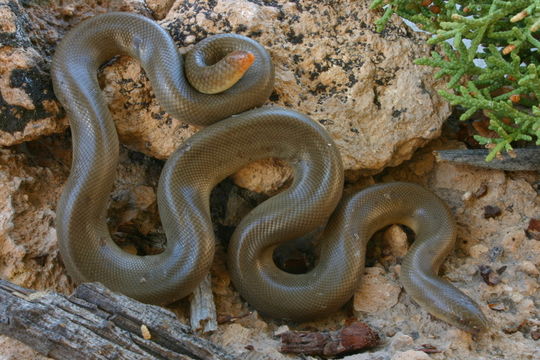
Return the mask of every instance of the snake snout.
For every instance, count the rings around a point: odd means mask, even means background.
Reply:
[[[255,59],[255,55],[251,52],[238,50],[239,51],[234,51],[227,55],[224,59],[226,61],[242,76],[249,68],[253,63]]]
[[[460,302],[457,307],[453,309],[449,319],[445,319],[452,324],[463,330],[473,334],[478,334],[487,329],[489,325],[489,322],[477,304],[467,297],[464,301]]]
[[[473,334],[478,334],[485,330],[488,325],[488,321],[482,313],[480,316],[474,316],[462,318],[458,327],[465,331],[469,332]]]

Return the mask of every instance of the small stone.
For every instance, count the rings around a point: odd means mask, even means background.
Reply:
[[[536,266],[532,262],[528,261],[522,261],[518,266],[517,270],[529,275],[534,276],[539,276],[540,272]]]
[[[390,348],[395,351],[396,350],[405,349],[403,348],[409,347],[414,343],[414,339],[410,336],[399,332],[394,336],[392,338],[390,344]]]
[[[508,307],[502,302],[496,301],[492,301],[494,302],[488,302],[488,307],[493,310],[503,312],[508,310]]]
[[[392,360],[431,360],[431,357],[425,353],[421,351],[411,350],[410,350],[403,352],[399,352],[393,355],[391,359]]]
[[[531,338],[536,341],[536,340],[540,339],[540,329],[535,330],[531,331]]]
[[[407,235],[400,226],[396,225],[392,225],[385,231],[383,235],[383,239],[385,246],[387,246],[390,251],[390,254],[395,257],[398,258],[404,257],[406,255],[408,248],[408,244]]]
[[[354,310],[357,311],[369,313],[375,313],[389,309],[397,303],[399,295],[401,291],[401,287],[384,276],[384,270],[379,268],[371,267],[365,269],[363,278],[359,287],[354,296]]]
[[[196,37],[193,35],[188,35],[187,37],[186,35],[185,41],[184,39],[185,44],[192,44],[196,41]]]
[[[145,186],[141,185],[134,188],[130,198],[132,205],[141,210],[146,210],[152,205],[156,203],[156,194],[153,188],[149,186]]]
[[[529,298],[525,298],[524,296],[520,294],[521,296],[521,300],[517,301],[512,296],[512,300],[519,304],[517,304],[517,309],[520,314],[529,314],[533,315],[535,312],[536,308],[535,304],[533,300]]]
[[[427,354],[434,353],[442,353],[442,350],[439,350],[436,346],[429,344],[423,344],[422,343],[421,348],[416,349],[417,351],[421,351]]]
[[[472,197],[472,192],[468,191],[464,193],[461,198],[462,198],[463,201],[467,201],[471,199]]]
[[[503,245],[505,251],[509,253],[515,253],[519,250],[522,245],[524,240],[526,239],[526,235],[524,231],[522,230],[516,230],[505,235],[502,241],[502,245]]]
[[[491,262],[495,262],[498,258],[500,256],[503,254],[504,250],[503,248],[499,246],[496,246],[492,248],[491,249],[489,252],[489,259]]]
[[[486,184],[481,184],[479,188],[473,194],[476,199],[483,197],[487,193],[487,189],[488,189]]]
[[[140,328],[141,330],[142,337],[146,340],[150,340],[152,338],[151,335],[151,334],[148,328],[145,324],[142,324]]]
[[[527,324],[527,320],[525,320],[515,323],[512,324],[502,329],[502,331],[506,334],[511,334],[515,333],[521,329],[521,328]]]
[[[164,18],[167,14],[174,2],[174,0],[146,0],[145,2],[148,7],[152,12],[154,14],[155,18],[159,20]]]
[[[540,240],[540,219],[537,219],[534,218],[530,219],[528,227],[526,231],[528,236],[529,237],[536,240]]]
[[[469,255],[473,258],[478,259],[480,258],[489,252],[489,248],[482,244],[476,244],[478,245],[474,245],[469,248]]]
[[[281,325],[283,326],[279,326],[274,332],[274,336],[279,336],[291,330],[289,328],[287,325]]]
[[[255,192],[261,193],[273,194],[291,179],[293,175],[293,169],[282,161],[272,159],[268,159],[249,164],[241,169],[231,177],[237,185]]]
[[[497,206],[493,206],[489,205],[484,207],[484,218],[487,219],[494,218],[500,216],[502,212],[501,213],[501,209]]]
[[[502,281],[501,280],[497,273],[493,271],[491,267],[488,265],[480,265],[479,268],[480,274],[486,284],[493,286],[498,284]]]
[[[509,294],[510,299],[515,303],[520,303],[524,298],[525,297],[521,294],[517,292],[516,292]]]

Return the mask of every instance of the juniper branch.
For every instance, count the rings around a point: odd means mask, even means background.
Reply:
[[[489,118],[489,128],[497,133],[498,137],[490,138],[477,136],[478,141],[491,149],[487,160],[494,158],[499,151],[512,149],[512,143],[519,140],[534,141],[540,146],[540,112],[539,108],[540,90],[540,0],[478,0],[474,1],[452,0],[417,1],[399,0],[375,0],[372,4],[373,9],[386,7],[384,14],[377,23],[379,29],[383,29],[394,13],[417,24],[420,28],[433,34],[428,43],[440,45],[439,50],[432,52],[431,57],[417,59],[416,64],[431,66],[439,69],[435,77],[447,77],[447,87],[453,91],[440,91],[441,95],[453,104],[467,109],[460,118],[467,119],[480,112]]]

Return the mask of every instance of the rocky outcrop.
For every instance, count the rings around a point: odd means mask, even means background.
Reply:
[[[130,11],[150,16],[150,12],[141,0],[109,1],[89,1],[65,4],[62,8],[53,2],[24,2],[16,0],[0,0],[0,146],[9,146],[36,139],[42,136],[63,132],[69,126],[64,111],[54,95],[50,78],[50,64],[55,46],[69,27],[91,16],[108,11]]]
[[[49,35],[45,32],[36,38],[32,37],[31,32],[37,30],[25,10],[14,0],[0,1],[0,146],[7,146],[34,139],[41,136],[65,130],[67,123],[63,110],[55,98],[49,76],[48,69],[50,58],[39,42]]]
[[[347,170],[367,174],[379,172],[387,166],[394,166],[409,158],[415,149],[439,135],[441,125],[449,113],[449,106],[437,94],[438,83],[433,80],[433,69],[414,65],[412,60],[430,53],[424,36],[410,30],[397,19],[381,34],[375,32],[373,22],[378,15],[368,10],[369,1],[321,2],[314,1],[292,2],[280,1],[272,2],[219,0],[211,2],[172,1],[153,1],[148,3],[149,11],[137,0],[109,3],[109,9],[135,12],[163,19],[160,24],[167,29],[177,43],[181,52],[185,52],[195,43],[212,34],[227,32],[239,33],[257,39],[270,51],[276,68],[275,90],[268,103],[291,108],[307,114],[326,128],[338,144]],[[0,71],[2,75],[0,109],[3,119],[0,126],[0,144],[7,146],[65,130],[67,123],[62,109],[54,98],[48,73],[48,69],[54,47],[67,29],[88,17],[107,10],[106,3],[69,4],[59,8],[22,7],[14,0],[0,4],[3,13],[2,36],[7,39],[0,47]],[[121,58],[105,68],[100,78],[122,141],[133,149],[164,160],[198,129],[170,116],[161,109],[140,66],[133,59]],[[239,183],[253,190],[271,192],[283,184],[292,174],[283,165],[273,161],[249,167],[235,177]]]
[[[378,172],[387,166],[394,166],[409,158],[416,149],[440,134],[440,127],[449,114],[449,105],[436,94],[438,84],[433,79],[433,69],[413,65],[413,59],[429,54],[430,47],[425,44],[423,35],[411,31],[397,19],[383,34],[375,33],[373,22],[377,15],[367,10],[369,1],[322,2],[306,1],[297,3],[281,1],[271,2],[221,0],[208,3],[177,1],[161,24],[171,33],[183,53],[193,44],[212,34],[227,32],[239,33],[256,39],[270,51],[276,68],[275,90],[268,103],[291,108],[307,114],[326,128],[338,144],[346,170],[365,174]],[[197,129],[171,117],[162,111],[150,90],[151,86],[143,75],[137,63],[130,59],[123,59],[104,70],[105,90],[123,140],[132,148],[158,158],[165,158]],[[239,183],[251,189],[269,191],[275,190],[291,174],[280,165],[265,163],[265,166],[253,166],[241,176],[236,176]],[[260,178],[265,178],[265,183],[261,185]]]

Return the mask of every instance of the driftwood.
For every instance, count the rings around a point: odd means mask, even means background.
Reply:
[[[305,332],[307,331],[289,331],[280,335],[281,339],[281,352],[288,353],[311,355],[334,356],[356,352],[378,345],[380,340],[378,334],[367,325],[361,322],[355,322],[337,331]]]
[[[200,283],[194,291],[191,297],[190,308],[190,318],[191,328],[195,331],[205,333],[210,333],[217,330],[217,317],[211,284],[211,276],[209,273],[204,280]]]
[[[445,150],[434,151],[435,158],[437,162],[448,162],[469,165],[479,167],[510,171],[540,171],[540,148],[526,148],[514,149],[512,157],[505,153],[489,162],[486,162],[485,159],[489,152],[489,149],[467,149]]]
[[[172,312],[157,306],[143,304],[125,296],[111,292],[99,283],[81,284],[70,297],[50,292],[38,292],[17,286],[4,280],[0,280],[0,334],[14,338],[28,345],[41,354],[57,359],[81,360],[106,359],[150,359],[184,360],[195,359],[230,360],[235,358],[216,345],[192,334],[189,327],[179,322]]]

